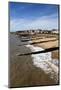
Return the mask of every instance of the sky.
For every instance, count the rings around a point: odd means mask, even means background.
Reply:
[[[22,3],[18,2],[20,3],[16,2],[10,2],[9,5],[9,11],[10,25],[10,29],[11,33],[13,30],[13,32],[18,31],[34,29],[36,30],[39,29],[45,30],[48,29],[46,30],[58,29],[58,5],[54,5],[50,4],[51,5],[47,4],[39,4],[35,3],[37,4],[27,3]]]

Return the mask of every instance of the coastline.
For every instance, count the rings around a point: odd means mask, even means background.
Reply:
[[[21,41],[19,40],[21,39],[17,38],[17,35],[13,35],[15,36],[11,39],[15,41],[10,42],[10,47],[11,45],[10,50],[10,55],[9,68],[9,72],[10,70],[9,75],[10,73],[9,78],[9,87],[13,87],[28,86],[43,85],[54,85],[58,84],[58,80],[57,82],[52,78],[50,78],[50,74],[46,74],[43,69],[35,66],[33,60],[32,56],[25,56],[21,57],[23,56],[19,57],[15,54],[19,53],[23,53],[24,51],[24,53],[29,52],[31,52],[30,48],[27,47],[26,49],[26,46],[21,46],[21,47],[17,45],[22,43],[18,43]],[[12,37],[11,35],[10,37]]]

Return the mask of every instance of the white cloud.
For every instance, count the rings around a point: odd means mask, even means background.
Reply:
[[[10,21],[10,31],[24,30],[29,29],[39,29],[37,28],[44,29],[50,29],[57,28],[58,30],[58,18],[55,18],[55,15],[50,15],[52,16],[45,16],[37,18],[33,20],[21,18],[19,19],[20,18],[16,19],[18,18],[11,20]]]

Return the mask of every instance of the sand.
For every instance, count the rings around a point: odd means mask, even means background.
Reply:
[[[32,42],[38,42],[43,41],[54,40],[56,41],[52,41],[40,43],[34,44],[36,46],[42,47],[43,49],[55,47],[59,47],[58,43],[59,44],[58,38],[57,37],[59,36],[52,37],[50,38],[49,34],[47,39],[47,35],[45,35],[40,39],[33,39]],[[58,50],[54,51],[52,51],[52,58],[54,59],[58,59],[59,55],[58,54]],[[38,38],[36,36],[33,38]],[[45,37],[44,38],[44,36],[45,36]]]
[[[52,40],[56,40],[56,38],[42,38],[40,39],[35,40],[37,39],[31,41],[35,42],[45,41]]]
[[[53,41],[42,43],[34,44],[45,49],[47,48],[58,47],[58,40],[54,41]]]
[[[9,87],[16,87],[31,86],[35,86],[39,85],[37,86],[44,85],[55,85],[59,83],[54,81],[56,80],[50,78],[50,75],[48,74],[49,75],[45,74],[45,73],[42,69],[38,68],[33,65],[32,58],[31,56],[23,56],[19,57],[15,54],[19,53],[23,53],[24,51],[24,53],[29,52],[31,52],[30,49],[25,47],[26,46],[21,46],[21,47],[17,45],[22,43],[20,41],[17,37],[18,36],[12,35],[9,37],[11,38],[10,41],[10,56],[9,60],[10,58],[9,65]]]

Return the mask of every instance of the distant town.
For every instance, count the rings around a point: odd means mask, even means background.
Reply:
[[[29,33],[29,35],[42,34],[58,34],[60,32],[56,29],[48,30],[44,30],[38,29],[36,30],[23,30],[19,31],[21,30],[17,31],[16,30],[16,34],[23,35],[28,35]]]

